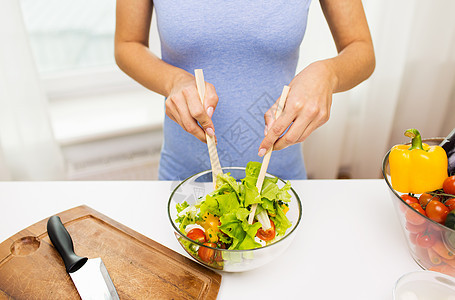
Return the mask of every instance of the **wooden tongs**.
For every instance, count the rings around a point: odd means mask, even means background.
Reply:
[[[216,147],[215,137],[211,137],[206,133],[206,138],[209,154],[211,164],[212,172],[212,176],[214,189],[216,189],[216,183],[218,175],[223,173],[221,167]],[[205,84],[204,77],[202,69],[195,69],[195,76],[197,88],[202,105],[204,105],[205,89]]]
[[[273,149],[273,144],[272,147],[268,150],[264,156],[259,175],[257,181],[256,186],[260,195],[261,193],[262,187],[270,160]],[[289,86],[284,86],[279,102],[278,106],[275,113],[275,121],[279,117],[285,104],[288,94],[290,89]],[[248,218],[248,223],[252,225],[255,215],[256,210],[258,204],[256,203],[252,205],[251,211]],[[262,224],[264,230],[267,230],[271,228],[270,220],[265,212],[264,219],[262,217],[262,221],[267,224]]]

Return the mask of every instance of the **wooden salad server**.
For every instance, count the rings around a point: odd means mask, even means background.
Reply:
[[[216,180],[219,174],[223,174],[221,167],[216,147],[216,143],[215,138],[210,136],[206,133],[206,137],[209,154],[211,165],[212,171],[213,185],[216,190]],[[205,89],[205,84],[204,77],[202,69],[195,69],[195,76],[197,88],[202,105],[204,105]]]
[[[273,149],[273,144],[272,147],[268,150],[264,156],[257,182],[256,184],[259,194],[261,193],[262,187],[266,173],[270,160]],[[275,121],[279,117],[285,104],[288,94],[290,89],[289,86],[284,86],[282,93],[280,97],[279,103],[275,113]],[[248,218],[248,223],[252,225],[254,218],[257,206],[257,203],[252,205],[252,208]],[[270,221],[266,213],[261,220],[266,224],[262,224],[264,230],[267,230],[271,228]]]

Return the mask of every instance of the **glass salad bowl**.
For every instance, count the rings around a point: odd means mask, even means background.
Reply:
[[[286,215],[292,225],[286,231],[285,235],[272,243],[259,248],[247,250],[231,250],[211,247],[195,241],[187,237],[185,233],[179,230],[179,224],[175,222],[178,217],[177,204],[181,204],[186,201],[189,205],[193,205],[200,201],[200,199],[214,190],[212,179],[212,170],[207,170],[192,176],[179,183],[173,191],[170,196],[168,204],[168,217],[173,227],[175,236],[180,244],[187,253],[198,262],[207,267],[216,270],[220,270],[228,272],[239,272],[248,271],[264,265],[282,255],[292,242],[296,233],[297,228],[300,223],[302,215],[302,206],[299,198],[295,191],[291,188],[289,192],[291,199]],[[245,177],[245,168],[239,167],[228,167],[223,169],[223,173],[229,173],[238,182]],[[285,181],[278,178],[277,183],[280,189],[285,185]],[[277,177],[267,173],[265,176],[275,178]]]
[[[388,187],[389,194],[393,202],[396,213],[407,243],[409,251],[413,259],[424,269],[443,273],[455,277],[455,231],[419,213],[401,198],[403,194],[392,188],[389,163],[390,150],[384,157],[382,167],[383,176]],[[430,138],[422,141],[429,145],[438,145],[442,142],[443,138]]]
[[[408,273],[399,278],[395,285],[393,293],[393,300],[407,300],[414,299],[423,300],[446,299],[448,300],[455,299],[455,283],[454,278],[447,275],[436,272],[420,270]]]

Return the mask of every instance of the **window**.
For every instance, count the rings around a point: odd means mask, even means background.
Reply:
[[[86,140],[92,140],[96,136],[100,138],[147,128],[155,128],[163,121],[163,97],[145,89],[122,72],[116,65],[114,56],[115,8],[116,4],[114,0],[81,0],[77,1],[63,0],[20,0],[25,26],[29,36],[30,43],[42,84],[50,102],[50,116],[55,136],[61,145],[84,142]],[[155,22],[151,31],[155,51],[160,47]]]
[[[90,68],[111,67],[115,65],[113,54],[113,49],[115,18],[115,0],[80,0],[76,1],[64,0],[20,0],[24,18],[25,25],[29,34],[32,49],[39,73],[44,76],[52,74]]]

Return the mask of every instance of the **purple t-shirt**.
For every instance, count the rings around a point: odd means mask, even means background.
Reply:
[[[283,86],[289,84],[295,75],[300,47],[306,28],[310,0],[297,1],[289,0],[170,0],[154,0],[161,45],[162,59],[166,62],[194,74],[194,69],[203,68],[205,80],[213,84],[219,97],[219,101],[212,118],[218,142],[217,148],[222,167],[235,166],[245,166],[250,161],[263,161],[257,154],[260,143],[264,136],[264,114],[280,96]],[[210,168],[210,163],[207,146],[192,135],[186,132],[166,115],[164,123],[164,141],[161,153],[159,176],[160,180],[181,180],[196,173]],[[274,151],[268,168],[268,172],[284,179],[305,179],[306,175],[300,143],[279,151]]]

